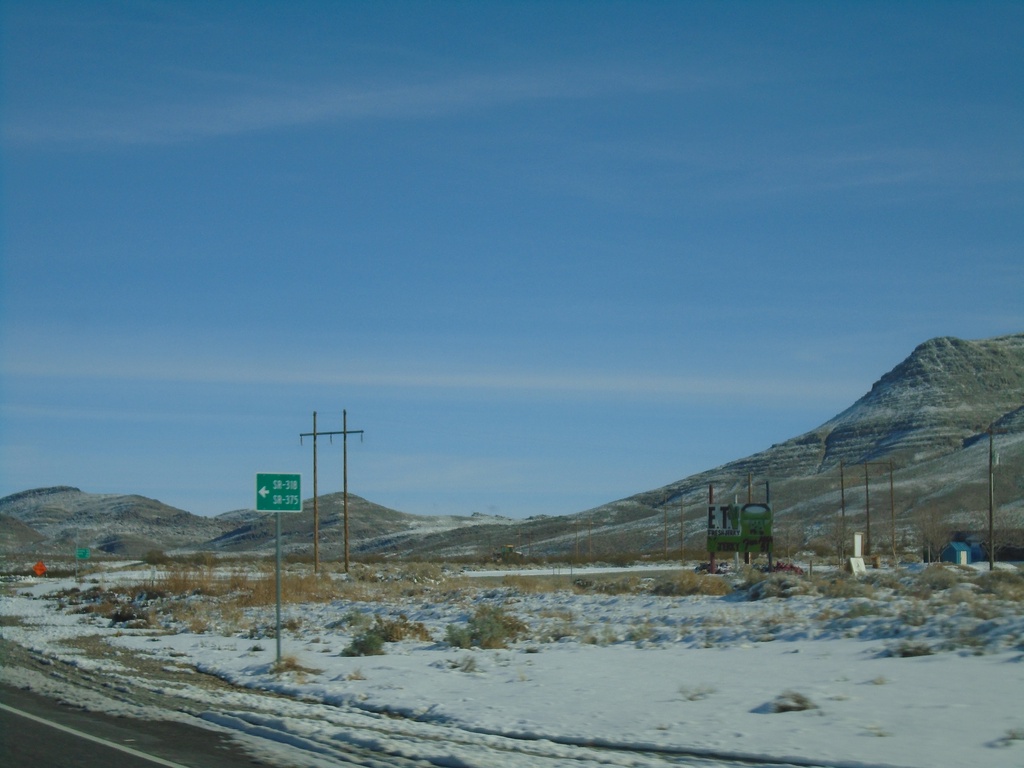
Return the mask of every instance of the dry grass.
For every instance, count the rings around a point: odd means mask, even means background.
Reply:
[[[299,662],[296,656],[288,654],[283,656],[272,665],[271,670],[274,674],[280,675],[285,674],[292,674],[302,678],[308,675],[313,675],[320,674],[322,670],[305,667]]]
[[[602,624],[598,630],[590,629],[584,636],[582,641],[587,644],[602,646],[612,645],[619,642],[620,638],[616,631],[610,626]]]
[[[545,575],[531,575],[511,574],[504,577],[501,582],[503,586],[510,588],[521,594],[536,594],[551,593],[568,589],[568,584],[564,577]]]
[[[237,605],[243,607],[271,605],[275,603],[277,587],[275,574],[267,569],[259,572],[235,570],[226,575],[218,574],[211,568],[185,566],[169,570],[154,582],[154,587],[168,594],[178,596],[201,595],[212,597],[223,597],[230,596]],[[295,573],[286,571],[281,574],[282,603],[297,603],[328,602],[338,598],[342,592],[339,586],[329,575],[318,575],[310,573]]]
[[[999,599],[1017,602],[1024,602],[1024,574],[1019,571],[989,571],[982,574],[974,581],[983,593],[989,594]]]
[[[669,579],[658,582],[652,587],[651,592],[657,595],[666,595],[687,596],[698,595],[721,596],[729,594],[733,591],[731,583],[726,579],[713,575],[699,574],[688,571],[681,571]]]

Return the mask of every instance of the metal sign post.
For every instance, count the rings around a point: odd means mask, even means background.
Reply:
[[[276,600],[276,624],[275,628],[276,650],[276,662],[280,666],[281,658],[281,605],[282,599],[281,576],[281,514],[288,512],[301,512],[301,475],[296,473],[257,473],[256,478],[256,511],[271,511],[276,513],[276,561],[275,578]]]

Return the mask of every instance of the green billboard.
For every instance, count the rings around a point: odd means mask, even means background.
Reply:
[[[763,503],[750,503],[742,505],[708,505],[708,525],[707,542],[708,552],[717,553],[770,553],[772,549],[772,524],[773,512],[771,504]]]

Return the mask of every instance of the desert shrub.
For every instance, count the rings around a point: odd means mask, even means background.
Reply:
[[[891,571],[879,570],[869,570],[866,574],[860,577],[862,581],[873,586],[877,589],[890,589],[896,591],[903,589],[904,585],[901,581],[900,575]]]
[[[614,628],[606,624],[602,624],[597,631],[592,626],[581,640],[586,644],[604,646],[611,645],[619,642],[619,636]]]
[[[441,565],[437,563],[422,561],[417,562],[410,562],[403,565],[400,574],[404,580],[417,584],[427,583],[431,584],[441,582],[444,578],[444,573]]]
[[[380,615],[376,616],[373,630],[382,636],[385,642],[398,642],[409,638],[427,641],[431,640],[431,636],[425,625],[420,622],[411,622],[406,615],[400,614],[396,619],[383,619]]]
[[[875,592],[874,586],[869,582],[860,580],[852,576],[843,574],[832,578],[816,580],[818,588],[825,597],[834,598],[865,597],[873,597]]]
[[[917,576],[914,592],[922,596],[927,596],[933,592],[949,589],[960,583],[961,577],[955,570],[947,568],[941,565],[936,564],[929,566]]]
[[[342,650],[341,655],[348,657],[382,655],[385,653],[384,648],[384,637],[372,627],[359,634],[354,637],[351,643]]]
[[[1024,601],[1024,574],[1018,571],[1004,571],[1000,570],[984,572],[975,581],[981,591],[1002,599],[1020,602]]]
[[[309,674],[319,674],[321,670],[304,667],[294,655],[284,655],[272,665],[272,672],[276,674],[292,673],[302,676]]]
[[[657,628],[647,619],[630,626],[626,633],[626,640],[630,642],[639,643],[645,643],[654,640],[657,636]]]
[[[773,701],[771,705],[771,711],[777,713],[805,711],[818,708],[807,696],[801,693],[790,690],[784,692]]]
[[[580,633],[580,628],[575,625],[572,621],[563,619],[555,622],[545,628],[541,641],[554,643],[569,638],[576,638]]]
[[[640,577],[633,575],[627,575],[614,578],[587,579],[577,578],[574,582],[575,591],[579,593],[596,593],[609,595],[626,594],[633,594],[639,591],[641,584]]]
[[[827,538],[819,537],[809,539],[806,544],[806,550],[817,558],[824,560],[828,560],[836,555],[836,550],[832,543]]]
[[[172,560],[164,551],[156,549],[150,549],[142,558],[143,562],[150,565],[163,565],[168,563]]]
[[[413,638],[427,641],[431,639],[429,632],[422,622],[411,622],[405,614],[400,614],[396,619],[386,619],[378,615],[374,619],[373,625],[364,629],[355,636],[352,641],[342,652],[342,656],[356,656],[379,655],[384,654],[384,642],[398,642],[409,638]]]
[[[498,606],[484,604],[480,605],[464,627],[449,624],[446,630],[446,641],[454,647],[465,648],[479,647],[485,649],[505,648],[509,642],[513,642],[524,634],[528,629],[525,623]]]
[[[352,563],[348,574],[348,578],[354,581],[374,583],[380,581],[382,577],[380,570],[375,566],[363,563]]]
[[[888,655],[893,656],[906,658],[932,655],[934,651],[927,643],[917,641],[903,640],[888,650]]]
[[[848,619],[854,619],[873,615],[877,615],[881,612],[879,606],[872,602],[868,601],[859,601],[852,604],[841,617]]]
[[[196,634],[201,634],[210,630],[212,621],[210,606],[192,602],[178,604],[172,608],[172,619],[177,622],[186,626],[189,632]]]
[[[1024,728],[1010,728],[1002,738],[993,743],[1000,747],[1007,747],[1016,741],[1024,741]]]
[[[344,627],[353,632],[357,633],[366,629],[371,625],[373,621],[370,615],[361,611],[354,609],[350,609],[339,619],[326,624],[326,628],[333,629],[340,627]]]
[[[130,603],[128,604],[119,604],[113,607],[107,616],[113,624],[119,623],[138,628],[148,627],[155,623],[153,615],[148,610]]]
[[[763,580],[751,586],[747,591],[747,599],[752,601],[775,597],[776,598],[786,598],[798,595],[809,594],[815,591],[813,583],[802,577],[783,573],[781,574],[773,574]]]
[[[197,594],[212,595],[217,594],[221,591],[214,577],[212,569],[189,565],[187,566],[176,566],[166,571],[157,583],[158,587],[171,594],[178,595],[192,595]]]
[[[732,591],[730,583],[724,579],[714,576],[686,571],[681,571],[670,579],[655,583],[651,590],[654,595],[674,596],[705,595],[721,596],[728,594]]]
[[[928,621],[932,614],[932,609],[925,605],[914,603],[898,611],[898,618],[904,625],[917,627],[924,626]]]
[[[767,579],[769,575],[760,570],[749,566],[746,566],[737,573],[739,577],[736,583],[737,589],[747,589]]]
[[[553,577],[510,574],[502,578],[502,585],[522,594],[534,594],[554,592],[564,588],[564,584],[559,580]]]

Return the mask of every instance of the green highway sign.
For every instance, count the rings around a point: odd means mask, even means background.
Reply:
[[[301,485],[301,474],[273,473],[256,473],[256,511],[285,512],[302,512]]]
[[[76,551],[76,558],[81,560],[90,559],[91,553],[89,548],[77,548]]]

